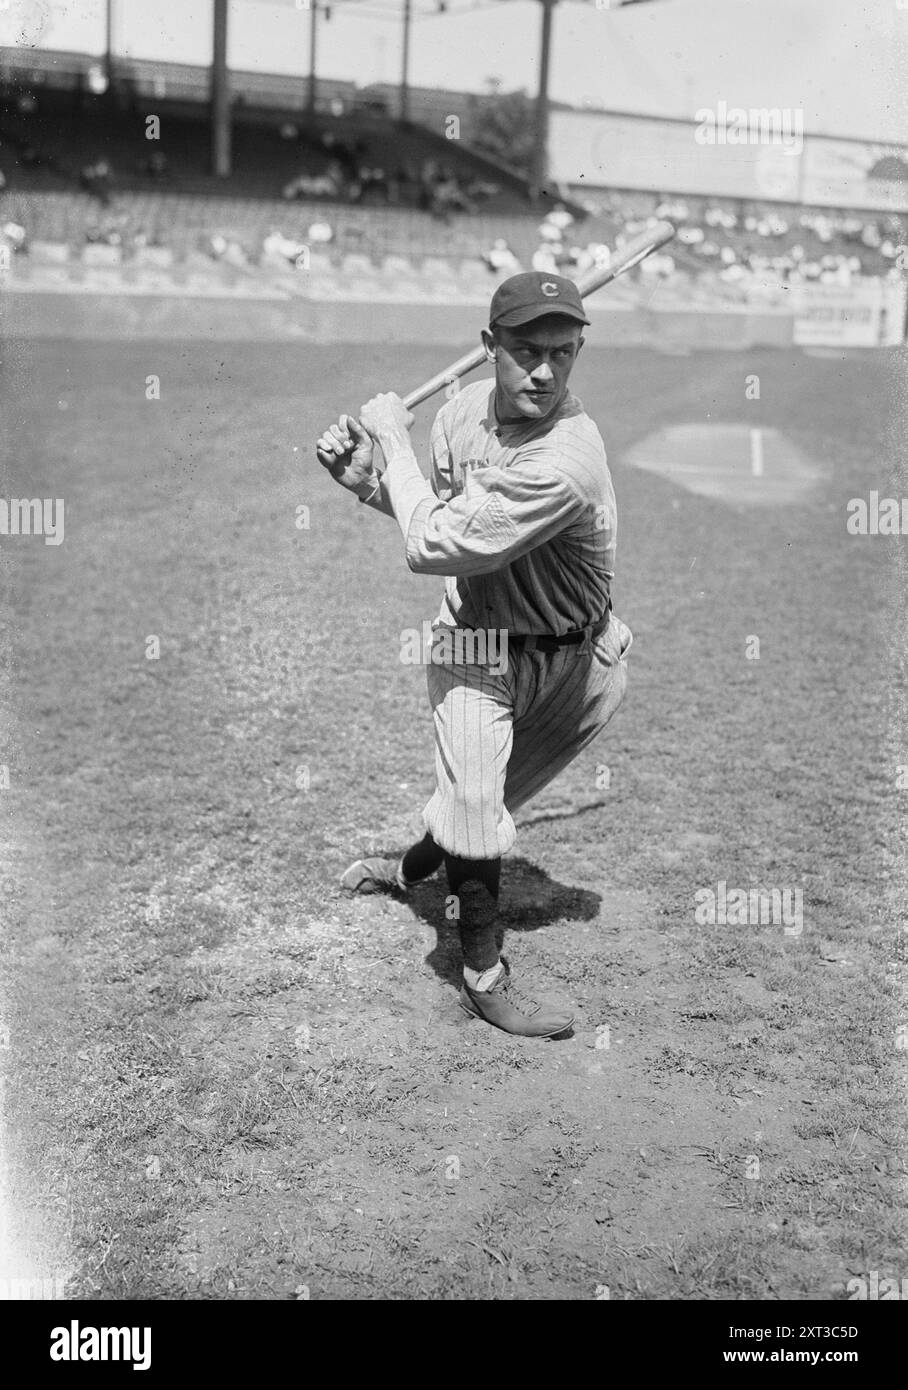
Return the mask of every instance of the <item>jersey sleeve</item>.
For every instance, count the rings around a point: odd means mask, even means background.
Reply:
[[[468,474],[464,491],[444,502],[440,493],[437,498],[424,497],[412,508],[404,532],[408,567],[416,573],[467,576],[494,572],[548,541],[580,519],[586,505],[569,479],[560,473],[551,460],[530,458],[516,462],[505,469],[489,468]]]
[[[436,416],[430,436],[431,486],[435,495],[444,501],[448,501],[454,494],[453,477],[454,467],[448,431],[449,410],[445,405]]]
[[[446,502],[453,494],[453,461],[448,434],[450,419],[450,401],[437,412],[430,436],[430,483],[432,492]],[[387,485],[382,474],[378,489],[364,504],[393,518],[396,514]],[[419,482],[423,482],[422,473],[418,473]]]

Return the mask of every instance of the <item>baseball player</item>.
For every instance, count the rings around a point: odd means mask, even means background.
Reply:
[[[377,395],[360,409],[358,420],[345,414],[317,440],[317,457],[340,484],[398,522],[411,571],[447,577],[426,674],[435,730],[435,790],[424,811],[425,836],[398,859],[360,859],[345,872],[341,882],[353,892],[402,892],[445,865],[450,892],[456,899],[464,965],[460,1003],[466,1012],[510,1033],[546,1037],[563,1033],[574,1021],[570,1011],[532,997],[518,987],[501,952],[498,907],[501,858],[516,842],[513,813],[568,765],[604,729],[624,697],[632,634],[610,610],[616,533],[615,499],[601,434],[567,385],[589,321],[574,282],[556,275],[531,271],[510,277],[495,290],[482,343],[496,376],[459,390],[438,412],[431,435],[431,486],[420,470],[408,436],[413,417],[395,393]],[[376,444],[387,466],[379,475],[373,465]]]

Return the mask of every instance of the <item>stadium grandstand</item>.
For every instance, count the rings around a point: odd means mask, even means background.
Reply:
[[[555,180],[535,181],[529,172],[477,148],[475,138],[494,95],[482,98],[458,91],[374,84],[238,70],[225,72],[230,172],[212,158],[213,78],[208,66],[32,49],[0,53],[0,231],[18,284],[75,266],[182,268],[232,279],[239,273],[286,279],[306,268],[309,294],[337,295],[337,277],[390,282],[402,297],[437,296],[440,281],[450,298],[484,299],[495,279],[524,267],[579,274],[656,218],[669,217],[679,230],[669,254],[655,256],[615,288],[617,302],[648,303],[658,287],[660,306],[789,309],[792,288],[816,285],[832,296],[873,282],[888,307],[888,334],[904,325],[904,246],[908,239],[899,194],[888,194],[878,207],[833,206],[742,185],[709,192],[679,159],[675,176],[666,161],[661,185],[652,186],[653,159],[636,161],[645,174],[638,179],[627,157],[595,161],[610,120],[621,125],[621,148],[665,144],[682,123],[571,109],[553,102]],[[903,187],[904,151],[892,150],[875,163],[887,188]],[[596,133],[586,157],[572,121]],[[446,126],[458,112],[457,139]]]

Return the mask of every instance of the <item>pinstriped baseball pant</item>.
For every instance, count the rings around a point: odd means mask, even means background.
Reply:
[[[498,675],[484,665],[449,662],[427,668],[428,691],[434,717],[436,790],[424,810],[425,827],[446,853],[469,859],[494,859],[511,849],[517,836],[512,814],[553,779],[604,729],[624,698],[627,681],[626,657],[633,638],[627,626],[613,614],[608,628],[596,638],[549,652],[509,647],[507,669]]]

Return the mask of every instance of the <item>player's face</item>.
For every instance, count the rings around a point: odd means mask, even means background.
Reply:
[[[560,405],[567,389],[568,379],[583,341],[581,324],[562,316],[547,316],[515,328],[498,327],[493,334],[485,333],[483,337],[488,352],[496,366],[496,409],[499,420],[544,419]]]

